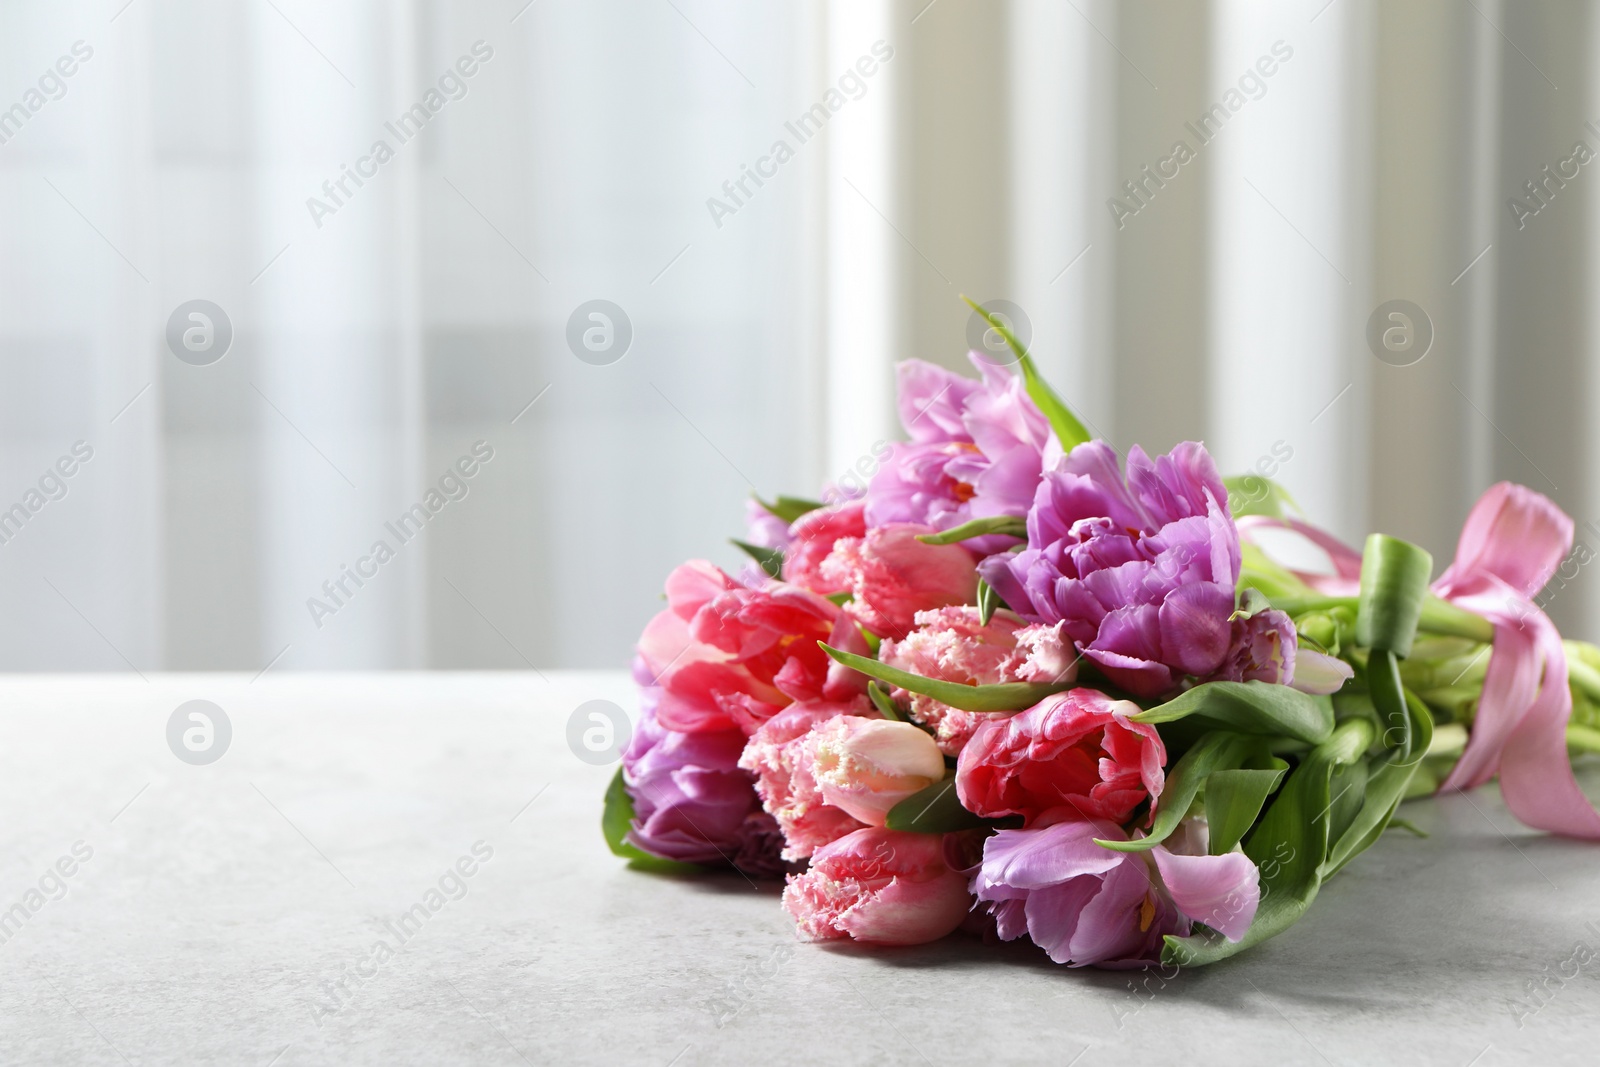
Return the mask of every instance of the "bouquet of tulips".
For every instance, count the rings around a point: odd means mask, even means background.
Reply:
[[[751,504],[747,568],[736,578],[701,560],[682,564],[666,580],[667,607],[646,626],[633,669],[642,690],[640,718],[606,799],[603,827],[613,852],[646,869],[691,871],[719,867],[786,880],[782,902],[804,939],[912,945],[964,930],[994,939],[1028,938],[1059,964],[1123,967],[1209,964],[1286,930],[1305,912],[1325,883],[1393,826],[1404,799],[1437,791],[1474,789],[1496,775],[1508,809],[1530,827],[1600,840],[1600,817],[1574,781],[1572,755],[1600,750],[1600,648],[1563,640],[1533,599],[1568,555],[1574,523],[1542,494],[1505,482],[1489,489],[1468,516],[1455,560],[1436,581],[1424,549],[1375,533],[1360,553],[1300,518],[1286,492],[1260,479],[1223,479],[1203,446],[1187,442],[1156,458],[1091,437],[998,317],[972,305],[1010,345],[1006,363],[974,351],[975,380],[914,360],[898,367],[898,407],[909,441],[894,444],[854,493],[830,486],[826,503],[787,497]],[[1262,547],[1293,538],[1321,565],[1294,568]]]

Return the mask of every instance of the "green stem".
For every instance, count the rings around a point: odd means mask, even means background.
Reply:
[[[1567,742],[1570,747],[1589,752],[1600,753],[1600,730],[1573,723],[1567,725],[1566,738]]]
[[[1569,659],[1567,664],[1570,686],[1592,701],[1600,704],[1600,673],[1586,663],[1576,659]]]
[[[1487,643],[1493,640],[1494,625],[1481,616],[1461,608],[1430,594],[1424,602],[1418,627],[1420,632],[1443,636],[1461,637]],[[1308,612],[1342,607],[1358,609],[1359,597],[1311,596],[1269,598],[1272,606],[1293,616]]]
[[[1486,643],[1493,641],[1495,632],[1493,624],[1487,619],[1434,596],[1430,595],[1424,602],[1418,629],[1436,635],[1461,637]]]

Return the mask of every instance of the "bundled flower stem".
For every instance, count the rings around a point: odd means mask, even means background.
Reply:
[[[639,866],[684,871],[731,866],[753,876],[788,876],[782,902],[803,938],[911,945],[971,928],[1033,941],[1057,963],[1106,967],[1208,964],[1281,932],[1300,918],[1327,880],[1380,838],[1407,797],[1474,788],[1497,776],[1509,811],[1532,828],[1600,841],[1600,816],[1575,783],[1570,756],[1600,750],[1600,648],[1564,640],[1534,601],[1572,546],[1573,522],[1543,495],[1506,482],[1491,487],[1468,516],[1455,559],[1435,582],[1427,551],[1376,533],[1360,553],[1289,512],[1287,492],[1249,493],[1238,514],[1205,447],[1187,442],[1154,459],[1135,445],[1123,463],[1108,442],[1092,439],[1001,322],[979,309],[1014,348],[1014,368],[973,353],[976,381],[913,360],[899,367],[899,410],[910,440],[894,445],[863,495],[826,505],[793,497],[754,503],[746,549],[754,561],[738,578],[695,560],[668,576],[666,609],[645,628],[634,667],[642,692],[642,718],[606,799],[604,828],[612,850]],[[1263,529],[1302,539],[1328,559],[1318,573],[1282,565],[1260,543]]]

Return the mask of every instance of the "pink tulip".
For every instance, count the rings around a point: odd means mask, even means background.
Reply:
[[[796,702],[774,715],[750,736],[737,766],[756,775],[756,791],[766,811],[776,820],[786,840],[781,858],[790,861],[805,859],[817,849],[865,825],[825,799],[813,772],[815,760],[807,739],[812,728],[841,716],[876,715],[864,697],[859,703]]]
[[[897,365],[898,409],[910,441],[893,444],[867,493],[867,519],[873,526],[893,522],[920,522],[946,530],[975,518],[1001,515],[1026,516],[1040,478],[1043,456],[1053,435],[1048,422],[1027,393],[1025,380],[1012,368],[999,368],[986,355],[974,352],[969,357],[982,376],[979,382],[915,359]],[[990,535],[967,543],[979,555],[1007,550],[1015,541],[1002,535]]]
[[[931,527],[907,523],[893,523],[868,530],[863,538],[841,538],[819,568],[824,579],[853,594],[853,600],[844,608],[868,630],[882,637],[903,638],[914,625],[917,611],[976,601],[977,574],[972,555],[958,545],[928,545],[916,537],[935,532]]]
[[[806,742],[813,759],[812,774],[825,801],[868,825],[883,826],[889,811],[901,801],[943,778],[946,770],[943,757],[931,735],[911,723],[841,715],[812,728]]]
[[[883,663],[925,677],[971,685],[1017,682],[1070,683],[1076,676],[1076,650],[1061,636],[1061,624],[1024,626],[1016,614],[1001,610],[985,626],[976,607],[962,604],[918,612],[914,618],[916,628],[902,640],[884,639],[878,656]],[[975,731],[993,715],[957,710],[924,694],[898,692],[895,696],[909,701],[911,719],[933,729],[941,751],[957,756]]]
[[[1123,824],[1142,801],[1158,799],[1164,786],[1165,748],[1155,727],[1128,719],[1141,710],[1132,702],[1114,700],[1095,690],[1079,688],[1053,695],[1031,708],[1008,718],[995,717],[980,727],[959,757],[956,782],[959,799],[966,809],[987,818],[1022,815],[1030,825],[1059,810],[1072,819],[1104,819]]]
[[[649,622],[638,645],[642,684],[660,687],[657,715],[663,727],[684,732],[714,732],[738,728],[748,735],[781,708],[796,700],[848,700],[865,693],[865,677],[829,660],[819,641],[863,653],[867,648],[853,620],[822,596],[785,582],[771,582],[760,588],[748,588],[706,561],[690,561],[673,570],[666,582],[668,607]]]
[[[818,508],[803,515],[788,528],[783,567],[784,579],[820,595],[827,596],[848,591],[848,585],[842,582],[839,575],[825,577],[820,567],[840,539],[862,537],[868,532],[863,514],[865,504],[858,500],[835,507]]]
[[[783,896],[784,907],[796,921],[800,936],[817,941],[849,937],[862,942],[896,945],[918,944],[938,939],[956,930],[966,918],[972,902],[965,875],[946,866],[942,835],[910,833],[873,827],[858,830],[818,850],[812,857],[810,869],[802,875],[791,876]]]

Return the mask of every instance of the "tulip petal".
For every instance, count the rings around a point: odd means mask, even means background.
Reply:
[[[1299,691],[1314,695],[1325,695],[1337,692],[1354,675],[1353,666],[1341,659],[1300,646],[1295,653],[1295,662],[1291,685]]]
[[[1097,845],[1094,840],[1096,836],[1121,839],[1124,835],[1112,824],[1095,821],[1062,822],[1039,830],[1002,830],[985,842],[982,881],[1030,890],[1045,888],[1082,875],[1104,874],[1122,862],[1122,855]]]
[[[897,876],[886,886],[843,911],[834,921],[834,926],[857,941],[887,945],[912,945],[936,940],[954,932],[966,918],[972,904],[965,878],[952,870],[935,878],[918,882]]]
[[[1232,633],[1230,618],[1234,604],[1233,592],[1213,582],[1198,582],[1180,587],[1167,595],[1159,610],[1161,660],[1189,674],[1204,676],[1216,670],[1229,650]]]
[[[1034,891],[1028,894],[1022,908],[1026,932],[1034,943],[1044,948],[1054,962],[1062,964],[1072,963],[1071,944],[1084,910],[1101,891],[1101,882],[1092,878],[1075,878],[1061,884]],[[1010,916],[1011,922],[1000,924],[1000,932],[1003,937],[1015,918]],[[1025,931],[1019,930],[1011,936],[1018,936]]]
[[[1260,899],[1259,872],[1256,866],[1244,853],[1236,851],[1219,856],[1192,856],[1175,854],[1163,846],[1156,846],[1151,853],[1166,888],[1179,910],[1191,920],[1209,926],[1235,942],[1241,940],[1253,921]]]
[[[722,593],[737,587],[736,583],[713,564],[704,560],[691,560],[675,568],[666,579],[665,592],[672,611],[686,620],[692,618],[703,606]]]
[[[816,850],[808,872],[789,878],[782,905],[796,921],[800,935],[814,941],[849,936],[861,941],[885,944],[915,944],[934,940],[953,932],[966,918],[972,904],[966,875],[945,865],[943,843],[938,836],[866,828],[858,830]]]
[[[963,409],[970,395],[980,388],[980,383],[922,360],[910,359],[899,363],[896,368],[897,386],[897,404],[902,424],[913,442],[927,442],[966,438],[963,422]]]
[[[1097,439],[1078,445],[1059,462],[1057,469],[1068,474],[1082,476],[1104,503],[1100,508],[1076,511],[1081,514],[1110,516],[1118,526],[1150,529],[1161,526],[1130,490],[1136,456],[1148,467],[1149,462],[1142,450],[1135,446],[1129,455],[1129,477],[1125,483],[1119,467],[1117,454],[1108,442]]]
[[[1141,929],[1139,913],[1153,894],[1153,884],[1142,861],[1124,856],[1124,861],[1107,873],[1095,895],[1082,910],[1071,939],[1068,955],[1073,963],[1083,965],[1112,960],[1126,960],[1135,955],[1147,939],[1148,927]],[[1155,902],[1151,898],[1150,908],[1155,909]],[[1030,933],[1034,930],[1030,914]]]

